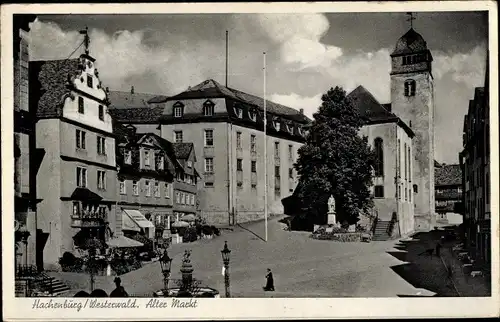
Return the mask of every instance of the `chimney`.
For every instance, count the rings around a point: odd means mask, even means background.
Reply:
[[[131,94],[134,94],[134,86],[131,86]]]
[[[303,115],[304,113],[304,109],[302,108],[301,107],[299,111],[300,113],[301,114]]]

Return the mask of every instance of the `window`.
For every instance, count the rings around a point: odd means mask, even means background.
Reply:
[[[238,118],[242,118],[243,116],[243,112],[242,108],[238,107],[235,107],[234,110],[235,113]]]
[[[374,196],[376,198],[384,198],[384,186],[380,185],[376,185],[375,187],[375,191]]]
[[[158,197],[159,199],[160,195],[159,182],[155,182],[154,187],[154,193],[155,197]]]
[[[278,178],[280,177],[280,166],[275,166],[275,177]]]
[[[169,183],[165,183],[165,198],[171,199],[170,198],[170,187]]]
[[[164,156],[160,154],[155,154],[155,165],[157,170],[163,170],[164,168]]]
[[[293,127],[292,123],[288,123],[287,121],[286,126],[286,128],[289,133],[292,134],[293,134]]]
[[[410,79],[411,80],[406,80],[404,84],[404,92],[405,96],[409,97],[411,96],[415,96],[416,87],[416,83],[414,80]]]
[[[273,121],[273,125],[276,130],[276,131],[280,131],[280,125],[281,125],[279,120],[278,118],[274,118]]]
[[[97,136],[97,153],[101,155],[106,155],[105,140],[105,138],[103,137]]]
[[[383,152],[383,141],[381,138],[377,138],[374,140],[375,158],[375,163],[374,168],[375,176],[380,177],[384,175],[384,166],[383,157],[384,159]]]
[[[289,160],[293,160],[293,147],[294,146],[290,145],[289,144],[288,149]]]
[[[213,158],[205,158],[205,172],[209,173],[213,173],[214,171],[214,167]]]
[[[124,162],[125,164],[129,164],[129,166],[132,162],[132,154],[130,150],[125,150],[124,153]]]
[[[252,134],[250,137],[250,151],[252,152],[256,152],[256,136]]]
[[[409,179],[408,178],[408,174],[407,176],[408,171],[407,162],[407,145],[405,142],[404,147],[404,164],[405,170],[404,172],[405,180]]]
[[[178,102],[176,103],[175,103],[173,107],[174,109],[174,116],[175,118],[179,118],[182,117],[183,113],[183,107],[182,103]]]
[[[84,114],[84,101],[83,97],[78,97],[78,111],[80,114]]]
[[[132,189],[133,191],[133,195],[137,196],[139,195],[138,182],[134,180],[133,183]]]
[[[242,159],[237,159],[237,171],[242,171],[242,163],[243,163]]]
[[[99,120],[104,121],[104,109],[103,105],[99,105],[98,108],[98,112]]]
[[[241,134],[242,134],[241,132],[237,132],[236,135],[236,143],[237,149],[241,149],[242,148],[241,139]]]
[[[408,179],[410,183],[412,179],[411,159],[410,147],[408,145],[408,153],[407,151],[408,155]]]
[[[249,118],[253,121],[256,121],[256,116],[257,114],[255,108],[250,108],[248,111]]]
[[[275,158],[280,158],[280,144],[279,142],[275,142]]]
[[[251,183],[251,187],[252,189],[256,189],[257,185],[256,183]]]
[[[150,166],[150,154],[148,150],[145,150],[144,153],[144,160],[145,166]]]
[[[204,103],[204,116],[213,116],[214,112],[214,104],[210,101],[208,101]]]
[[[76,201],[74,202],[73,203],[73,216],[78,217],[80,217],[80,202]]]
[[[293,168],[289,168],[289,178],[293,179]]]
[[[77,180],[77,186],[80,187],[87,187],[87,170],[86,168],[78,167],[76,168]]]
[[[86,145],[85,143],[86,139],[86,133],[87,132],[76,129],[76,147],[84,150]]]
[[[193,165],[191,160],[188,160],[187,163],[188,168],[192,168]]]
[[[174,139],[175,143],[182,143],[183,141],[183,132],[181,131],[174,131]]]
[[[275,198],[278,199],[280,198],[281,194],[280,188],[279,186],[275,186]]]
[[[412,192],[410,187],[408,190],[409,201],[411,202],[412,200]]]
[[[87,86],[91,88],[93,88],[93,79],[92,75],[87,75]]]
[[[120,194],[124,195],[125,193],[126,195],[126,184],[125,180],[119,180],[119,186]]]
[[[106,175],[105,171],[97,170],[97,177],[98,189],[105,190],[106,188]]]
[[[214,185],[214,183],[212,182],[205,182],[204,185],[206,187],[213,187]]]
[[[213,131],[212,129],[208,129],[204,131],[205,135],[205,146],[213,146],[214,141],[213,138]]]
[[[252,173],[256,173],[256,161],[253,161],[252,159],[251,164],[251,171]]]
[[[179,204],[180,204],[181,201],[180,192],[176,192],[176,203]]]
[[[182,192],[180,193],[181,197],[181,204],[185,205],[186,203],[185,193]]]
[[[146,180],[145,183],[146,196],[148,197],[151,196],[151,188],[150,181],[148,180]]]

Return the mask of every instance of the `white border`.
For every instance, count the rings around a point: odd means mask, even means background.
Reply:
[[[250,319],[319,318],[422,317],[499,317],[499,246],[498,185],[493,184],[499,182],[498,133],[498,94],[497,8],[495,1],[445,1],[439,2],[415,1],[384,3],[366,2],[344,3],[264,3],[150,4],[140,3],[118,4],[55,4],[1,5],[1,86],[2,90],[1,111],[2,191],[2,259],[13,257],[13,229],[9,229],[13,221],[13,171],[4,171],[14,167],[12,154],[13,130],[12,87],[13,72],[12,55],[12,13],[62,14],[79,13],[91,14],[106,13],[110,14],[185,13],[240,13],[345,12],[470,11],[489,10],[490,87],[491,147],[490,169],[492,185],[491,189],[492,267],[492,296],[488,298],[345,298],[319,299],[199,299],[198,309],[99,309],[79,311],[71,310],[32,310],[33,299],[14,298],[13,261],[3,261],[3,311],[5,320],[96,320],[100,319],[119,320],[126,316],[126,320],[199,319]],[[148,299],[138,299],[139,303],[146,303]]]

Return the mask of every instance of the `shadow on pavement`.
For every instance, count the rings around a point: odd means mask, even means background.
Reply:
[[[260,236],[259,235],[248,228],[241,225],[242,224],[238,224],[236,225],[244,230],[249,232],[255,236],[259,239],[263,241],[265,241],[265,239]]]
[[[442,234],[440,231],[420,232],[412,236],[413,240],[401,240],[394,248],[400,251],[388,251],[387,253],[405,263],[391,267],[392,270],[410,284],[416,288],[425,289],[436,294],[437,297],[454,297],[459,296],[455,290],[451,281],[448,277],[447,271],[442,262],[440,257],[433,254],[428,254],[426,250],[434,249]],[[397,295],[400,297],[422,297],[417,295]]]

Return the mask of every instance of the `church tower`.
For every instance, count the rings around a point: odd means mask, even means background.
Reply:
[[[408,32],[399,39],[391,55],[392,67],[390,75],[391,79],[391,104],[392,112],[402,119],[416,133],[413,142],[413,193],[415,204],[415,230],[422,231],[432,229],[435,223],[434,158],[434,88],[432,72],[432,56],[422,36],[411,27]]]

